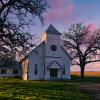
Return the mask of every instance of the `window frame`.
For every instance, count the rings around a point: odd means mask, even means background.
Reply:
[[[6,74],[7,72],[7,70],[5,69],[1,69],[1,74]]]
[[[57,51],[57,46],[53,44],[53,45],[50,46],[51,50],[53,51]]]

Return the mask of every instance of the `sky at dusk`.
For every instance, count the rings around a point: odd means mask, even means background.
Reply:
[[[77,23],[81,22],[87,25],[90,25],[91,27],[91,28],[95,29],[95,28],[100,26],[100,20],[99,22],[100,16],[100,0],[47,0],[49,5],[49,7],[47,11],[45,12],[44,17],[45,21],[44,22],[45,25],[43,25],[38,21],[36,22],[34,26],[32,26],[32,31],[31,29],[32,33],[42,34],[40,33],[44,31],[45,31],[49,25],[49,24],[53,24],[60,32],[66,31],[71,24]]]
[[[41,33],[45,31],[48,27],[50,24],[54,25],[56,29],[63,33],[64,31],[68,31],[67,30],[71,24],[78,23],[82,22],[83,24],[88,25],[90,26],[91,30],[95,30],[96,28],[100,27],[100,0],[48,0],[49,6],[49,7],[47,11],[44,15],[45,20],[44,23],[46,25],[42,25],[39,21],[36,21],[35,25],[31,27],[31,33],[33,34],[35,33],[39,35],[37,36],[41,36]],[[98,63],[94,64],[95,63],[88,65],[86,69],[87,70],[91,70],[100,71],[100,66],[99,66],[100,64],[99,63],[97,64]],[[71,71],[72,70],[79,70],[79,68],[72,67]],[[96,68],[94,67],[95,65],[96,67]]]

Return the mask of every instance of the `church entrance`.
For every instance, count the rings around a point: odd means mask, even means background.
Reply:
[[[57,69],[50,69],[50,78],[57,78]]]

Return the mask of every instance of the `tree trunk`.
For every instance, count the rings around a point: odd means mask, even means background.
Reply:
[[[81,67],[81,71],[80,75],[81,73],[81,78],[85,78],[84,73],[84,71],[85,67]]]

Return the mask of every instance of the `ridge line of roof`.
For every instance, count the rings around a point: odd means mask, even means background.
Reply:
[[[61,34],[51,23],[48,28],[45,32],[49,34],[52,34],[61,35]]]

